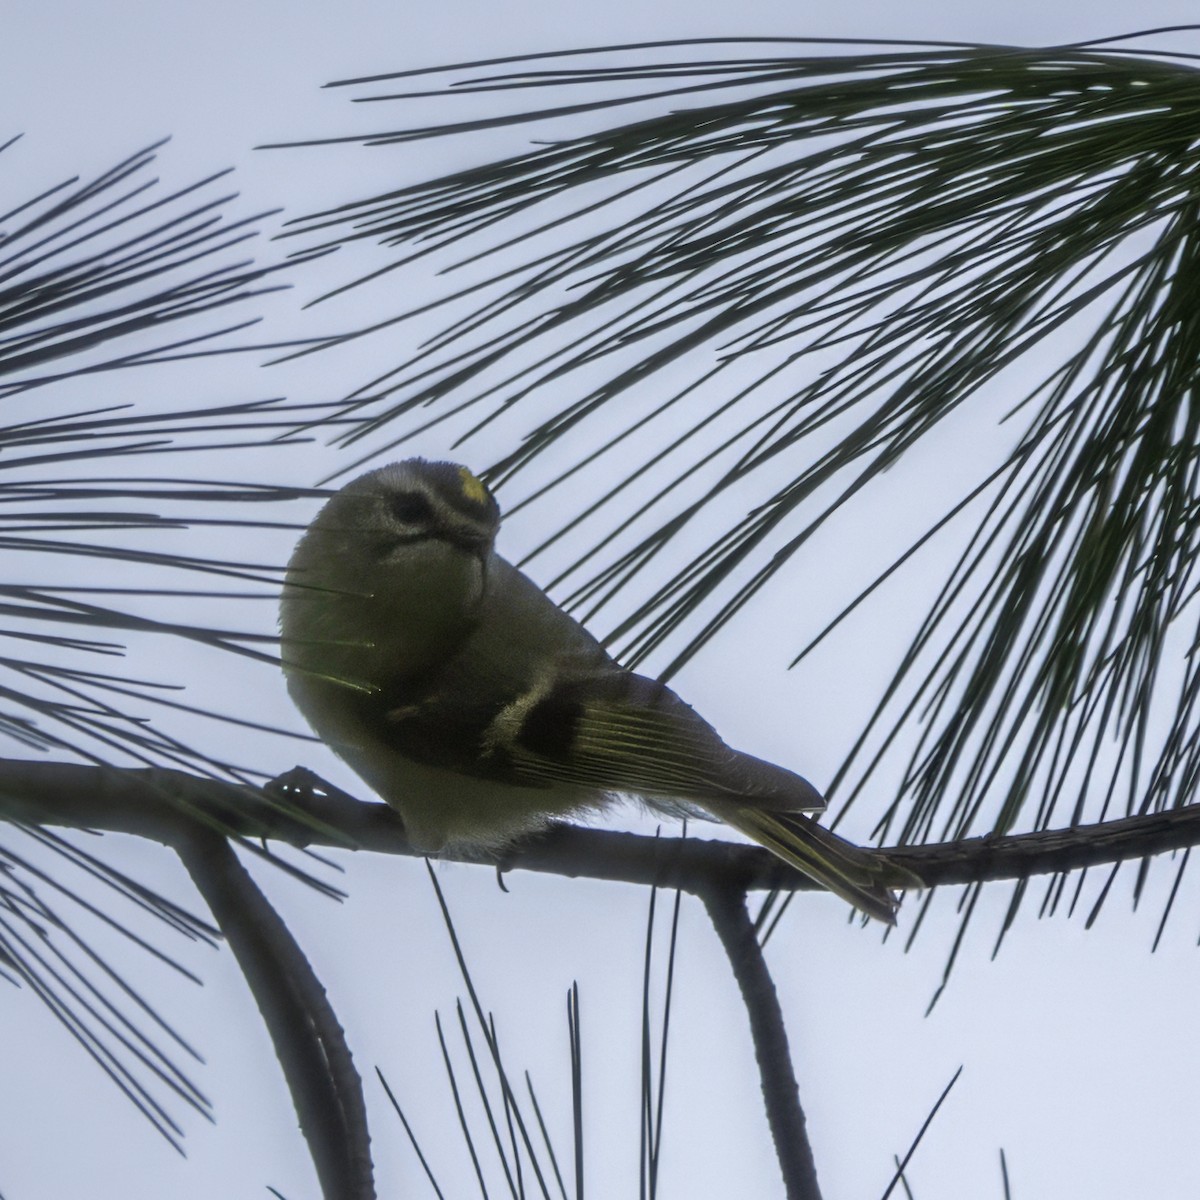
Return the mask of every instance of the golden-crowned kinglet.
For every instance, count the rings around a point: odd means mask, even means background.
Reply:
[[[489,489],[464,466],[415,458],[366,473],[327,501],[302,538],[291,559],[281,607],[282,657],[291,696],[318,735],[400,814],[413,847],[429,853],[449,848],[498,849],[558,818],[604,807],[626,793],[672,810],[695,805],[736,828],[866,913],[891,922],[897,905],[889,888],[917,882],[885,857],[846,842],[799,813],[825,807],[819,792],[797,774],[728,747],[714,729],[666,686],[620,667],[585,629],[493,549],[501,513]]]

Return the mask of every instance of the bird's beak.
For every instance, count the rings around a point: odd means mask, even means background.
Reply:
[[[485,581],[494,540],[492,534],[481,534],[473,531],[461,530],[454,530],[449,535],[451,542],[477,559],[480,563]]]
[[[493,538],[489,535],[482,535],[456,531],[452,536],[453,542],[467,552],[480,557],[486,557],[490,554]]]

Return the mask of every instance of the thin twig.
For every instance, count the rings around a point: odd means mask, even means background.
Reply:
[[[727,887],[713,886],[701,896],[728,958],[746,1007],[762,1085],[764,1105],[789,1200],[820,1200],[821,1195],[790,1053],[782,1011],[774,985],[746,905],[745,892]]]

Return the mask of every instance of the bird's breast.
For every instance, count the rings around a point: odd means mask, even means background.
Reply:
[[[449,657],[468,638],[478,621],[483,597],[486,567],[477,555],[439,545],[427,549],[411,546],[402,559],[382,558],[351,572],[321,556],[297,556],[289,571],[281,607],[281,627],[285,670],[372,689],[385,681],[422,676]]]

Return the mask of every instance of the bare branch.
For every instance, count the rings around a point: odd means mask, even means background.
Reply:
[[[398,816],[383,804],[362,802],[302,771],[308,790],[291,785],[283,801],[279,794],[163,769],[128,769],[0,758],[0,817],[29,823],[128,833],[173,845],[198,816],[232,835],[276,840],[298,847],[318,845],[412,855]],[[1057,830],[885,848],[883,852],[933,886],[1014,879],[1136,859],[1200,844],[1200,804],[1161,812]],[[501,866],[544,873],[674,887],[699,895],[716,881],[741,889],[813,890],[818,886],[760,847],[690,838],[681,840],[560,826],[510,851]],[[454,861],[495,863],[494,857],[448,854]]]
[[[177,850],[230,942],[272,1034],[327,1196],[373,1197],[367,1127],[360,1083],[333,1011],[300,949],[236,858],[226,838],[269,839],[296,847],[319,845],[413,856],[398,815],[384,804],[362,802],[299,768],[262,789],[165,769],[136,769],[0,758],[0,819],[145,836]],[[818,886],[760,847],[723,842],[649,837],[562,825],[511,850],[499,864],[503,868],[678,888],[702,898],[728,955],[746,1002],[762,1078],[767,1111],[790,1196],[813,1200],[819,1195],[777,998],[744,904],[749,889],[811,890]],[[1140,858],[1200,843],[1200,805],[1067,829],[884,849],[884,853],[934,886],[1012,879]],[[492,856],[459,854],[455,861],[497,864]]]
[[[177,852],[220,926],[255,997],[284,1072],[326,1200],[375,1200],[365,1104],[360,1081],[341,1027],[321,985],[299,946],[222,836],[198,825],[175,842]]]
[[[787,1200],[822,1200],[794,1071],[781,1006],[753,924],[746,909],[745,892],[715,885],[702,893],[703,901],[728,957],[746,1007],[762,1085],[764,1105],[785,1185]]]

